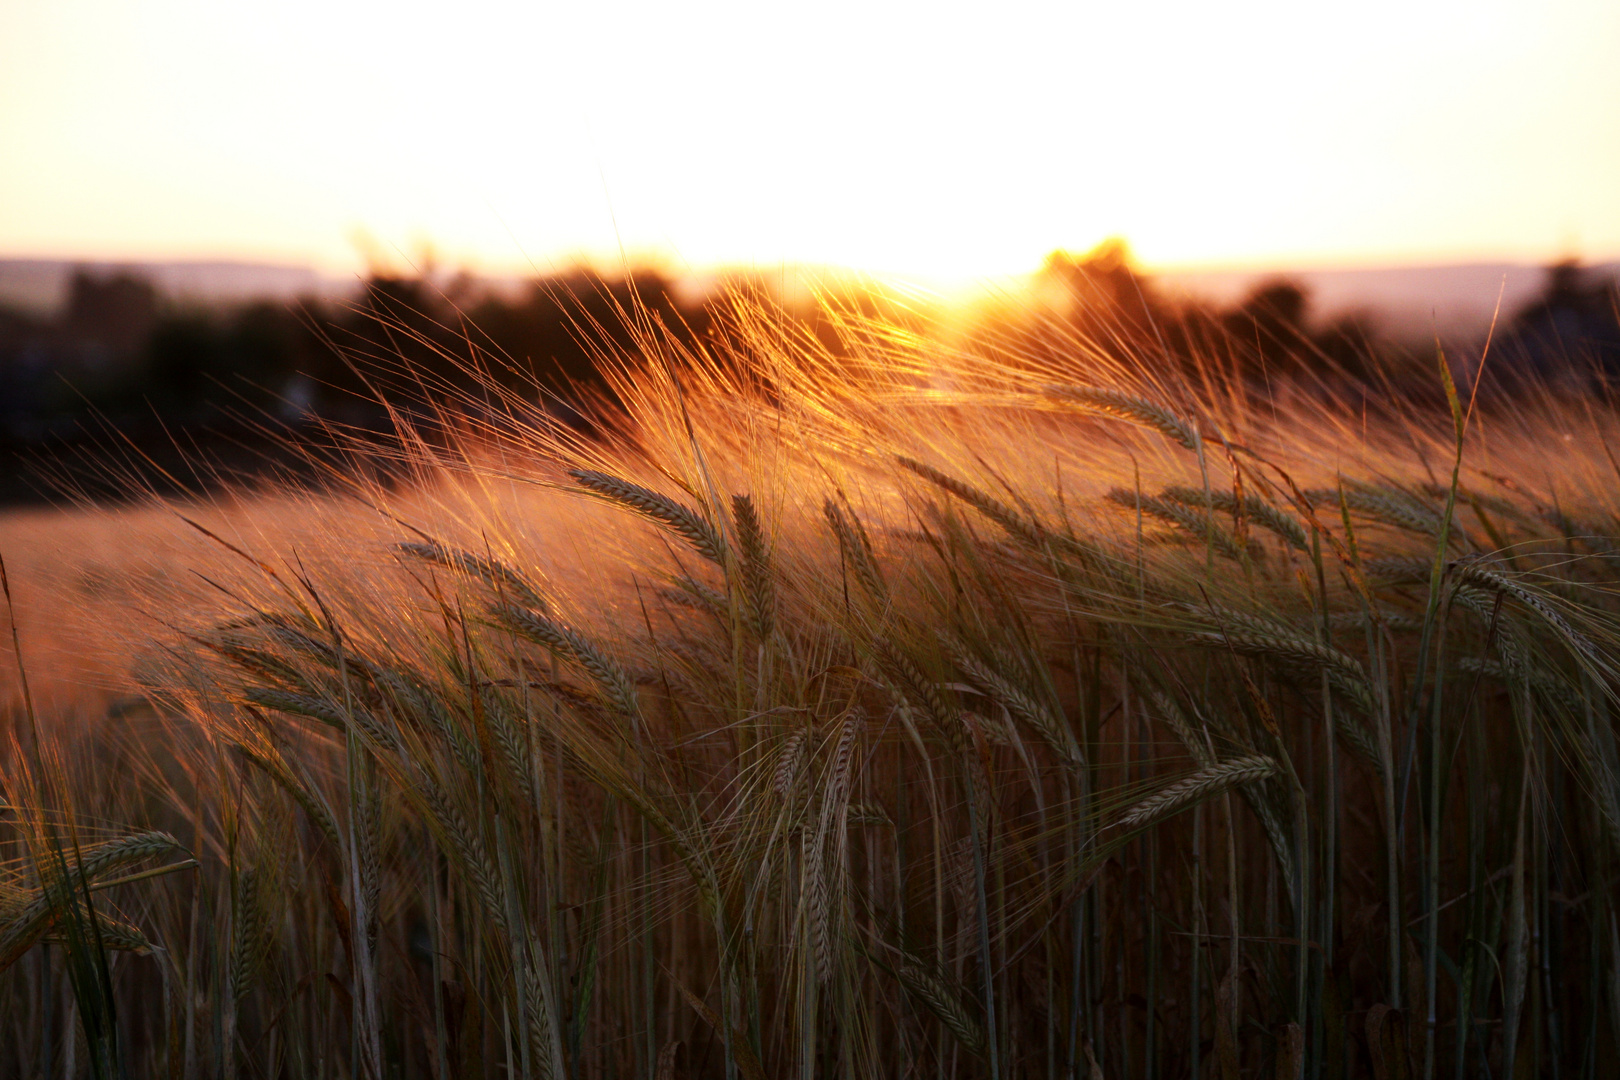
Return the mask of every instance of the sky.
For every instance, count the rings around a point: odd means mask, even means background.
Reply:
[[[1122,235],[1148,266],[1315,267],[1620,256],[1620,10],[1615,0],[1103,3],[712,2],[511,3],[326,0],[0,0],[0,256],[132,259],[242,259],[313,265],[327,272],[423,261],[501,273],[554,269],[576,260],[658,259],[676,271],[814,263],[951,281],[1023,272],[1056,248],[1079,250]]]

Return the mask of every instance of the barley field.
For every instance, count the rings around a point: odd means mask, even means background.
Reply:
[[[500,382],[434,388],[441,412],[398,416],[396,443],[358,443],[324,484],[0,518],[9,594],[0,785],[0,1076],[605,1079],[1077,1078],[1606,1077],[1620,1036],[1620,762],[1614,720],[1620,686],[1620,422],[1603,394],[1533,387],[1474,397],[1479,355],[1426,360],[1427,393],[1376,381],[1258,383],[1209,363],[1170,371],[1147,342],[1064,333],[957,340],[847,316],[837,350],[740,298],[722,336],[684,346],[644,319],[629,352],[603,358],[617,400],[590,435],[560,424]]]

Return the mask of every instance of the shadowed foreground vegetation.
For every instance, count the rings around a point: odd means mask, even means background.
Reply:
[[[1126,336],[1079,335],[1073,324],[951,348],[850,319],[836,345],[741,303],[721,336],[700,345],[641,321],[623,362],[603,367],[621,409],[586,436],[490,385],[444,380],[430,438],[401,416],[388,470],[410,481],[370,487],[366,468],[338,470],[334,494],[289,496],[275,514],[319,523],[296,541],[225,506],[174,506],[173,522],[211,545],[183,584],[129,589],[117,622],[140,694],[103,716],[10,713],[0,834],[0,1075],[291,1077],[1210,1077],[1603,1076],[1620,1032],[1620,766],[1612,714],[1620,681],[1613,411],[1607,402],[1530,393],[1476,408],[1442,357],[1427,404],[1380,396],[1377,380],[1264,393],[1220,365],[1158,377]],[[47,609],[19,622],[24,661]]]

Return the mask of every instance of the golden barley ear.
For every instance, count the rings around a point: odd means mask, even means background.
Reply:
[[[1166,437],[1190,450],[1198,450],[1200,440],[1192,424],[1165,407],[1111,388],[1080,386],[1049,385],[1041,391],[1048,400],[1070,406],[1079,411],[1121,420],[1158,431]]]
[[[1196,509],[1177,500],[1139,494],[1131,490],[1117,487],[1110,490],[1105,497],[1114,503],[1131,510],[1139,509],[1145,514],[1172,525],[1199,540],[1211,543],[1220,555],[1234,561],[1242,561],[1243,548],[1229,531],[1213,520],[1203,508]]]
[[[547,604],[538,591],[524,576],[496,559],[453,548],[436,541],[421,542],[403,542],[396,545],[398,551],[418,559],[443,566],[484,582],[498,592],[509,593],[511,598],[535,608],[546,610]]]
[[[623,505],[674,531],[689,543],[699,554],[723,568],[726,563],[727,547],[720,533],[707,518],[692,508],[642,486],[595,470],[573,469],[569,473],[580,485],[610,501]]]
[[[1203,509],[1207,506],[1226,514],[1234,514],[1241,510],[1246,517],[1270,531],[1297,550],[1309,551],[1309,544],[1305,529],[1297,519],[1269,502],[1254,495],[1247,495],[1240,501],[1229,491],[1212,490],[1207,495],[1203,490],[1182,486],[1169,486],[1161,492],[1159,498],[1194,509]]]
[[[750,496],[741,493],[732,498],[733,515],[741,557],[743,579],[751,627],[760,641],[768,641],[774,632],[776,615],[776,599],[769,554],[758,513]]]
[[[880,604],[888,602],[889,592],[873,550],[870,539],[854,512],[847,513],[829,497],[824,503],[824,514],[839,542],[841,553],[854,573],[857,580],[870,599]]]
[[[1011,536],[1033,548],[1040,549],[1052,536],[1038,522],[974,487],[919,461],[903,456],[897,456],[896,461],[904,468],[973,507],[999,525]]]

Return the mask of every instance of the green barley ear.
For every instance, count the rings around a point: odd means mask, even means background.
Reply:
[[[1340,612],[1329,615],[1328,626],[1335,630],[1347,630],[1364,631],[1371,626],[1381,624],[1390,631],[1400,633],[1420,633],[1423,625],[1421,619],[1391,610],[1379,610],[1374,616],[1365,611]]]
[[[65,912],[64,905],[78,903],[76,896],[91,889],[111,871],[130,864],[170,853],[185,853],[186,849],[168,833],[152,831],[130,834],[83,851],[70,869],[62,859],[53,867],[47,859],[41,859],[41,887],[28,893],[26,900],[0,928],[0,972],[4,971],[51,929]]]
[[[1153,713],[1170,728],[1189,755],[1201,768],[1214,764],[1215,758],[1206,740],[1195,731],[1179,704],[1169,694],[1157,687],[1148,687],[1144,693],[1153,706]]]
[[[843,912],[848,873],[843,837],[848,815],[848,800],[857,746],[865,725],[860,712],[853,712],[845,719],[827,774],[814,826],[805,828],[801,841],[806,878],[805,898],[816,969],[823,982],[830,982],[835,975],[834,942],[842,939]]]
[[[1608,660],[1592,641],[1573,627],[1543,594],[1529,587],[1517,577],[1491,568],[1478,558],[1464,558],[1452,563],[1449,569],[1462,581],[1488,591],[1500,593],[1528,608],[1555,630],[1571,650],[1601,668],[1607,668]]]
[[[852,826],[892,828],[894,824],[893,819],[881,805],[870,803],[850,803],[847,812],[847,823]]]
[[[1165,407],[1111,388],[1055,385],[1048,385],[1041,390],[1048,400],[1066,405],[1085,413],[1117,419],[1155,430],[1189,450],[1198,450],[1199,438],[1192,424]]]
[[[340,731],[346,729],[346,720],[341,707],[323,698],[314,695],[294,692],[272,687],[248,686],[242,694],[249,702],[280,712],[304,716],[317,719]]]
[[[1287,832],[1264,784],[1251,785],[1246,784],[1237,789],[1260,821],[1291,897],[1297,897],[1299,885],[1297,868]],[[1155,714],[1168,725],[1201,770],[1215,766],[1216,760],[1207,740],[1194,730],[1181,707],[1172,697],[1159,687],[1153,686],[1145,688],[1145,695],[1153,705]]]
[[[1274,621],[1226,609],[1200,612],[1216,621],[1217,627],[1214,631],[1193,633],[1188,637],[1191,642],[1215,648],[1222,648],[1261,660],[1321,670],[1327,675],[1330,687],[1341,700],[1368,718],[1377,715],[1376,700],[1372,686],[1364,668],[1354,657]],[[1360,722],[1348,715],[1336,717],[1335,730],[1382,777],[1382,761],[1374,737]]]
[[[103,946],[108,950],[128,952],[138,956],[150,956],[155,947],[140,929],[132,924],[99,910],[96,912],[97,928]],[[54,931],[40,940],[53,944],[68,945],[67,935]]]
[[[1509,686],[1517,685],[1521,680],[1528,680],[1529,686],[1546,708],[1573,717],[1583,716],[1587,703],[1578,689],[1555,674],[1556,669],[1541,667],[1526,667],[1474,657],[1463,657],[1458,660],[1458,667],[1467,674],[1490,678]]]
[[[733,515],[741,557],[743,580],[752,629],[761,641],[768,641],[775,629],[776,602],[769,557],[762,526],[756,509],[750,496],[744,494],[732,497]]]
[[[314,825],[336,850],[340,846],[340,834],[329,808],[316,790],[294,774],[291,768],[281,761],[238,744],[235,750],[245,761],[261,771],[280,788],[287,793],[306,814]]]
[[[377,746],[392,751],[399,750],[399,739],[390,727],[367,709],[356,704],[346,708],[325,697],[282,690],[268,687],[250,686],[244,692],[244,697],[252,703],[285,713],[307,716],[319,720],[341,731],[346,731],[351,725]]]
[[[1370,520],[1419,535],[1438,536],[1441,530],[1442,515],[1422,500],[1397,488],[1380,485],[1363,485],[1346,483],[1342,489],[1343,504],[1352,511]],[[1311,489],[1305,493],[1313,502],[1330,503],[1340,501],[1340,489]],[[1469,541],[1454,519],[1450,527],[1453,536],[1467,547]]]
[[[580,485],[610,501],[623,505],[674,531],[689,543],[700,555],[723,567],[726,563],[726,545],[719,532],[709,520],[697,511],[649,489],[622,479],[593,470],[573,469],[568,472]]]
[[[1334,690],[1367,716],[1376,715],[1375,697],[1364,666],[1352,656],[1273,620],[1229,609],[1208,609],[1188,608],[1190,612],[1214,624],[1212,630],[1192,633],[1189,637],[1190,642],[1213,647],[1225,646],[1235,652],[1252,657],[1319,669],[1326,673]]]
[[[771,788],[776,794],[785,798],[789,796],[798,777],[805,758],[806,750],[806,735],[801,731],[796,731],[785,739],[778,754],[778,762],[773,774]]]
[[[232,938],[229,977],[231,991],[238,1002],[247,994],[258,977],[269,950],[270,930],[266,916],[265,882],[256,868],[247,868],[237,873],[232,892]]]

